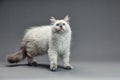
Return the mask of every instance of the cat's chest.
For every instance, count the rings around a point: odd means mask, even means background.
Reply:
[[[57,47],[57,45],[61,46],[65,45],[66,41],[67,43],[69,39],[69,36],[65,35],[59,35],[55,36],[52,40],[54,41],[52,41],[54,45],[56,45]]]
[[[60,36],[56,38],[54,38],[52,42],[54,43],[52,43],[54,48],[60,53],[64,53],[65,51],[65,49],[66,51],[69,46],[70,41],[69,37],[70,39],[70,37],[66,35],[62,36]]]

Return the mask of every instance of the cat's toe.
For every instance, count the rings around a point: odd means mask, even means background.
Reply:
[[[57,69],[57,65],[54,63],[50,65],[50,70],[52,71],[56,71]]]
[[[35,61],[31,63],[28,63],[29,66],[37,66],[38,63]]]
[[[74,68],[70,65],[66,65],[68,66],[64,66],[64,69],[70,70]]]

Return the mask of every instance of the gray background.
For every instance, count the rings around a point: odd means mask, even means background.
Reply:
[[[60,19],[64,18],[64,16],[68,14],[70,16],[71,20],[70,22],[73,33],[72,45],[71,50],[71,60],[74,61],[116,61],[120,60],[120,0],[0,0],[0,61],[6,61],[5,59],[6,55],[13,53],[19,49],[20,45],[24,32],[24,30],[32,26],[45,25],[50,24],[49,20],[50,16],[54,16],[58,19]],[[44,61],[48,61],[47,55],[43,57],[39,57],[38,61],[40,59]]]
[[[111,80],[120,80],[120,25],[120,0],[0,0],[0,80],[24,80],[28,79],[31,80],[57,80]],[[28,66],[26,60],[20,63],[16,64],[8,64],[5,58],[6,56],[7,55],[13,53],[19,49],[20,45],[24,32],[24,30],[32,26],[45,25],[50,24],[49,20],[50,16],[54,16],[59,19],[61,19],[67,14],[70,16],[71,20],[70,22],[73,33],[73,36],[71,50],[71,63],[75,69],[71,70],[64,70],[60,62],[58,65],[58,68],[56,72],[51,72],[49,69],[49,63],[48,56],[46,55],[41,57],[41,56],[37,57],[36,60],[37,58],[39,64],[36,66]]]

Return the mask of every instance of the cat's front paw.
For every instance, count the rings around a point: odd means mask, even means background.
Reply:
[[[64,69],[70,70],[74,68],[70,65],[64,65]]]
[[[52,71],[56,71],[57,69],[57,64],[53,63],[50,65],[50,70]]]

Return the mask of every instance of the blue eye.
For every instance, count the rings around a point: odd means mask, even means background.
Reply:
[[[62,24],[65,25],[65,23]]]
[[[56,26],[59,26],[59,24],[56,24]]]

